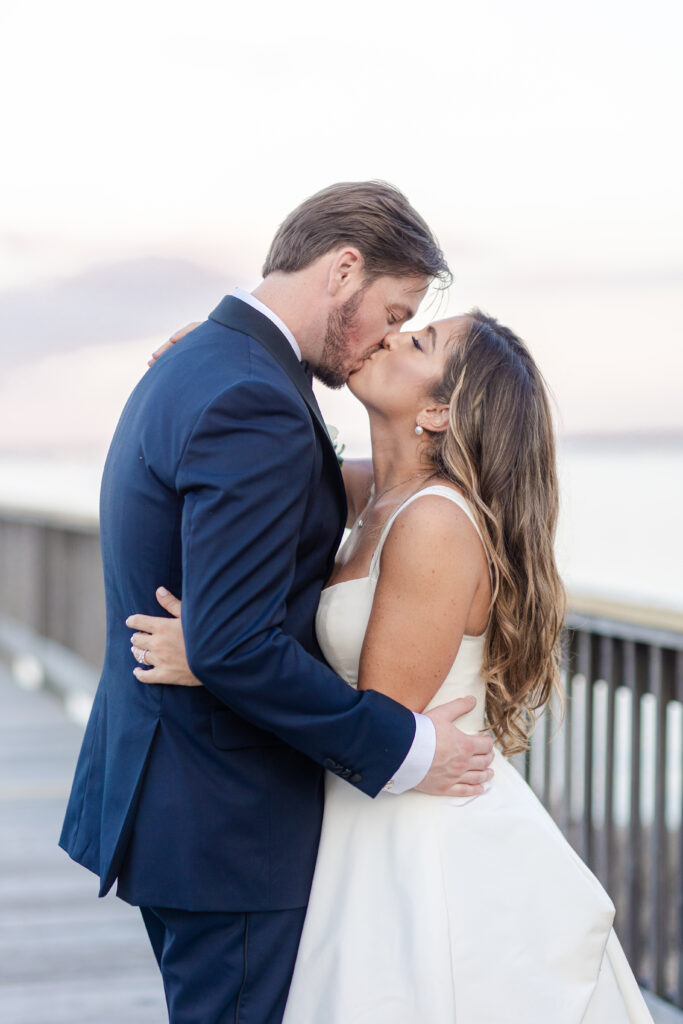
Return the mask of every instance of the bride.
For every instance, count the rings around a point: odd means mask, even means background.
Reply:
[[[349,379],[349,388],[369,411],[373,463],[347,461],[343,467],[351,529],[320,602],[316,623],[319,643],[330,665],[352,686],[379,690],[418,712],[467,694],[476,697],[476,707],[458,722],[465,732],[490,731],[495,739],[494,776],[483,795],[469,799],[431,796],[414,791],[396,797],[382,793],[373,801],[335,775],[327,774],[324,820],[312,890],[284,1020],[286,1024],[637,1024],[652,1020],[612,927],[614,908],[606,892],[576,854],[507,757],[526,748],[535,716],[559,692],[558,656],[565,602],[552,548],[559,504],[553,431],[544,382],[525,345],[511,331],[478,311],[435,323],[418,332],[387,334],[383,346]],[[199,686],[185,662],[180,619],[172,631],[162,618],[133,640],[144,645],[157,682]]]

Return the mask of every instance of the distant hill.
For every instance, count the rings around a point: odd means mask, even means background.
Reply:
[[[583,448],[590,448],[597,444],[603,452],[607,447],[622,448],[630,450],[642,447],[673,448],[683,448],[683,431],[675,429],[669,430],[644,429],[639,431],[635,430],[614,431],[574,432],[564,434],[560,439],[563,446],[576,449]]]
[[[226,293],[242,282],[240,276],[229,272],[219,273],[188,261],[153,256],[97,265],[78,275],[40,285],[0,291],[0,318],[3,354],[3,368],[63,351],[101,344],[125,342],[145,337],[154,337],[162,341],[168,334],[189,321],[203,319]]]
[[[35,286],[0,290],[0,451],[105,451],[128,392],[145,371],[147,358],[174,330],[193,320],[205,318],[222,296],[237,284],[249,287],[250,283],[230,269],[223,273],[188,260],[152,256],[99,264],[74,275]],[[642,326],[635,312],[633,334],[612,327],[612,304],[581,307],[580,313],[591,329],[585,335],[560,319],[554,328],[555,302],[521,297],[509,312],[528,313],[530,335],[547,339],[538,356],[556,393],[563,444],[587,450],[596,445],[617,450],[642,446],[683,447],[680,394],[681,347],[675,335],[664,329],[674,304],[648,340],[647,359],[640,359]],[[369,451],[367,416],[348,392],[331,392],[320,386],[318,393],[326,420],[340,427],[349,458]]]

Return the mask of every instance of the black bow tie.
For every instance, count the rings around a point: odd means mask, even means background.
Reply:
[[[312,387],[313,377],[313,373],[307,360],[301,360],[301,367],[309,382]]]

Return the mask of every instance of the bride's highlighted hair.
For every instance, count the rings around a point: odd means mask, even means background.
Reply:
[[[489,726],[501,748],[509,755],[527,749],[537,710],[548,704],[555,693],[563,707],[559,670],[561,630],[566,610],[566,595],[555,561],[554,544],[559,502],[553,422],[544,379],[523,342],[511,331],[477,309],[468,314],[469,328],[453,347],[442,379],[438,383],[433,397],[450,408],[449,425],[444,433],[432,435],[432,456],[439,474],[456,484],[471,503],[490,558],[493,578],[492,611],[483,664],[487,685],[486,711]]]

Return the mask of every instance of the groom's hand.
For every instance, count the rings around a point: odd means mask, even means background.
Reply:
[[[461,797],[469,797],[479,795],[484,792],[484,784],[494,776],[490,766],[493,760],[493,742],[490,736],[479,734],[471,735],[458,729],[455,723],[459,717],[471,711],[476,705],[475,697],[463,697],[426,712],[436,728],[436,749],[430,770],[416,789],[432,795],[447,795]]]

